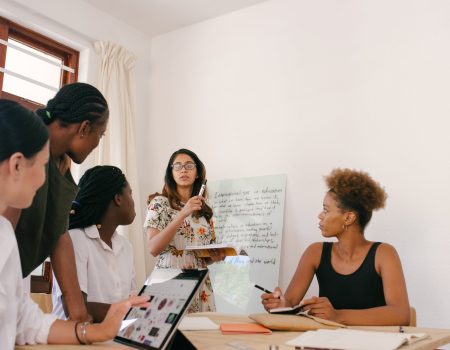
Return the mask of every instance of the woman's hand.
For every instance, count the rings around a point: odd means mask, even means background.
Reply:
[[[180,213],[183,217],[187,217],[196,211],[201,210],[203,201],[205,199],[201,196],[194,196],[189,199],[180,212]]]
[[[112,304],[102,323],[98,324],[91,325],[90,327],[94,327],[90,333],[91,329],[89,329],[87,333],[88,337],[91,342],[96,342],[109,340],[113,338],[117,335],[123,319],[125,315],[131,307],[149,307],[150,305],[148,296],[132,296],[130,298],[120,302]]]
[[[338,311],[334,309],[333,305],[331,303],[328,298],[324,297],[313,297],[302,301],[303,307],[303,311],[308,311],[309,309],[309,314],[320,318],[335,321],[337,321]]]
[[[262,303],[267,312],[268,311],[271,310],[270,309],[287,306],[286,303],[285,299],[279,287],[276,287],[273,293],[265,293],[261,295]]]

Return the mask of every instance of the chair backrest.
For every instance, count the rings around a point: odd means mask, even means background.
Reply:
[[[44,313],[51,313],[53,308],[52,301],[52,290],[53,276],[52,269],[50,261],[45,261],[42,265],[42,275],[32,275],[30,283],[30,296],[39,306]]]
[[[31,293],[44,293],[51,294],[52,292],[53,275],[51,263],[50,261],[45,261],[42,265],[42,275],[31,275],[31,279],[30,286]]]
[[[409,326],[414,327],[418,326],[417,325],[416,315],[416,311],[414,307],[410,307],[410,317]]]

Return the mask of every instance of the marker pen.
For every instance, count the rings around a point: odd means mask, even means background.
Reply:
[[[200,189],[198,196],[202,196],[206,188],[207,179],[206,181],[206,178]]]

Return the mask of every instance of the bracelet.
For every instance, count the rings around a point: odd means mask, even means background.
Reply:
[[[75,330],[74,328],[75,332],[76,338],[79,344],[82,344],[82,342],[78,335],[77,329],[78,325],[79,324],[82,322],[78,321],[76,322],[75,323]]]
[[[82,322],[81,325],[81,337],[83,341],[82,340],[81,344],[86,345],[90,344],[87,339],[86,336],[87,330],[87,326],[90,325],[90,322]]]

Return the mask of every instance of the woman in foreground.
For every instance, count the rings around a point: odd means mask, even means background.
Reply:
[[[147,297],[135,297],[112,305],[103,322],[98,324],[91,324],[87,322],[64,321],[56,320],[56,316],[49,314],[44,314],[39,308],[23,291],[22,272],[16,238],[11,223],[1,214],[9,207],[20,209],[28,207],[31,203],[36,192],[45,181],[45,168],[49,158],[49,146],[47,129],[40,119],[32,112],[22,107],[14,101],[0,100],[0,176],[0,239],[2,243],[0,249],[0,349],[14,349],[14,344],[32,344],[41,343],[64,344],[85,344],[112,339],[118,332],[122,319],[131,306],[147,306]]]

